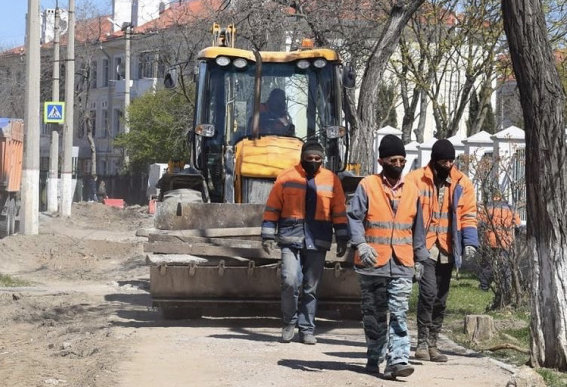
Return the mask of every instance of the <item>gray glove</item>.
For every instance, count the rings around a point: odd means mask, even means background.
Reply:
[[[415,262],[414,269],[414,277],[415,282],[420,282],[421,279],[423,275],[424,269],[424,265],[420,262]]]
[[[464,253],[464,258],[469,260],[473,259],[476,254],[477,249],[473,246],[465,246]]]
[[[272,239],[264,239],[262,242],[262,247],[265,252],[269,255],[276,249],[277,245],[276,241]]]
[[[365,267],[373,267],[376,263],[376,259],[378,256],[378,254],[374,248],[367,243],[363,242],[358,245],[357,248],[360,258],[362,262]]]

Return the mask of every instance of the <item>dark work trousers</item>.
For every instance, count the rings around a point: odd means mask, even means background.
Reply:
[[[442,326],[446,308],[446,303],[449,291],[451,276],[452,275],[453,263],[442,264],[429,258],[427,261],[423,262],[424,266],[423,274],[419,284],[419,293],[417,311],[418,330],[430,336],[439,334]]]

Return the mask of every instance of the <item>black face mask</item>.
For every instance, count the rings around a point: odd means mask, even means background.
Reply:
[[[434,164],[433,162],[433,167],[436,172],[436,177],[441,180],[443,181],[446,180],[449,175],[452,166],[448,168],[445,167],[440,165],[435,162]]]
[[[403,168],[402,166],[398,166],[385,163],[382,166],[384,175],[388,178],[395,180],[398,180],[402,174]]]
[[[322,162],[303,161],[302,159],[301,164],[302,166],[308,176],[312,176],[318,171],[322,164]]]

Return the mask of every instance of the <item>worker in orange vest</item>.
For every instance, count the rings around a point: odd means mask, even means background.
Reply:
[[[511,205],[502,198],[502,194],[497,190],[492,197],[492,201],[487,203],[479,212],[480,227],[484,230],[484,239],[491,251],[489,259],[498,260],[497,265],[500,269],[503,281],[509,285],[511,280],[511,272],[510,266],[507,261],[509,252],[513,245],[515,237],[514,230],[522,224],[518,213],[513,209]],[[493,277],[493,263],[483,260],[479,275],[480,287],[483,290],[488,291]]]
[[[447,362],[447,356],[441,353],[437,348],[438,336],[442,328],[453,267],[461,267],[463,253],[468,257],[474,256],[478,245],[476,198],[473,185],[468,177],[454,166],[455,158],[455,149],[451,142],[444,138],[435,142],[432,148],[431,159],[427,166],[411,172],[405,179],[413,182],[419,190],[426,233],[426,244],[430,258],[419,264],[417,270],[423,274],[420,276],[417,314],[418,336],[418,343],[415,355],[416,359],[438,362]]]
[[[415,369],[409,364],[410,340],[407,325],[408,300],[412,289],[412,278],[414,274],[414,262],[427,260],[429,256],[425,246],[425,234],[418,191],[416,186],[402,177],[406,153],[402,140],[393,135],[386,135],[382,140],[379,147],[379,162],[383,169],[381,173],[368,176],[361,180],[349,205],[348,216],[352,245],[356,247],[354,263],[361,287],[363,324],[367,345],[367,359],[366,370],[371,373],[379,373],[379,364],[386,360],[383,378],[390,379],[410,376]]]
[[[321,166],[324,158],[324,149],[317,141],[309,141],[302,146],[300,164],[281,172],[274,184],[267,200],[261,231],[263,249],[269,254],[279,245],[281,252],[282,269],[281,274],[281,304],[283,317],[282,342],[290,342],[294,337],[296,324],[299,328],[300,340],[306,344],[316,344],[315,329],[315,318],[317,302],[316,291],[323,272],[326,253],[331,247],[334,228],[337,245],[337,256],[343,256],[346,252],[349,236],[347,227],[346,208],[346,199],[339,178],[331,171]]]

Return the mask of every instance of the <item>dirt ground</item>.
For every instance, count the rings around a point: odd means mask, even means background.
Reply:
[[[130,207],[124,210],[107,207],[97,203],[74,203],[71,219],[64,219],[40,214],[40,234],[33,236],[16,235],[0,240],[0,273],[26,281],[26,286],[0,289],[0,384],[8,386],[289,386],[392,386],[400,384],[410,386],[505,386],[512,374],[513,369],[460,347],[445,339],[441,347],[450,355],[450,362],[443,364],[412,362],[417,369],[413,375],[402,381],[386,381],[364,372],[365,356],[364,336],[359,322],[322,320],[318,322],[318,345],[308,346],[295,342],[285,344],[279,343],[280,321],[272,318],[209,318],[171,321],[162,319],[159,311],[152,308],[149,293],[149,272],[143,252],[144,239],[134,236],[137,229],[152,226],[153,220],[143,207]]]

